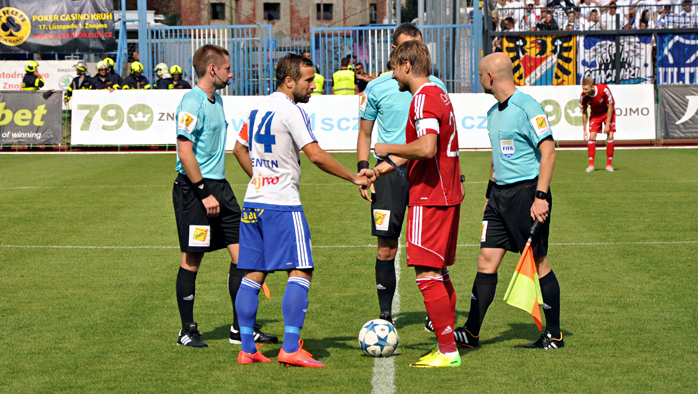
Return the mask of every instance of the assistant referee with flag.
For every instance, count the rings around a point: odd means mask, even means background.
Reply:
[[[482,224],[481,249],[478,259],[477,273],[472,290],[470,311],[466,324],[455,332],[464,336],[469,347],[479,346],[480,329],[487,309],[494,299],[497,286],[497,271],[506,251],[522,252],[529,237],[533,221],[537,220],[543,224],[532,242],[533,255],[539,276],[546,324],[546,330],[537,341],[524,347],[549,349],[564,347],[564,342],[560,328],[560,291],[559,284],[547,258],[548,240],[552,202],[549,186],[552,178],[556,155],[549,121],[541,105],[531,97],[517,90],[513,81],[512,61],[503,52],[486,56],[479,64],[480,81],[486,93],[493,95],[499,101],[487,112],[488,128],[492,149],[490,179],[486,193],[487,201]]]

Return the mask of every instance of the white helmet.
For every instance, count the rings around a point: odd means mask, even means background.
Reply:
[[[82,72],[86,72],[87,68],[86,64],[83,60],[79,60],[74,64],[74,68],[78,71]]]
[[[155,67],[154,71],[156,71],[158,77],[162,77],[164,73],[165,74],[168,74],[169,70],[168,65],[164,63],[160,63]]]

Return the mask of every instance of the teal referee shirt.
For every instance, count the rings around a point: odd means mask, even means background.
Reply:
[[[369,82],[360,100],[359,116],[366,120],[377,121],[378,130],[377,143],[405,144],[405,130],[409,114],[409,110],[412,99],[410,91],[400,92],[398,82],[392,78],[394,73],[390,71]],[[434,76],[429,76],[430,80],[446,92],[446,88],[443,82]]]
[[[517,90],[506,102],[495,104],[488,112],[488,129],[492,150],[492,160],[494,171],[494,179],[497,185],[507,185],[536,178],[539,174],[539,170],[541,154],[538,148],[539,143],[546,138],[552,138],[552,131],[546,114],[541,105],[532,97]]]
[[[215,103],[209,101],[208,96],[197,86],[184,95],[176,111],[177,127],[177,137],[182,136],[194,143],[193,152],[199,165],[202,176],[206,179],[222,180],[226,178],[225,167],[225,148],[227,136],[227,125],[221,97],[218,93],[214,93]],[[176,171],[182,174],[186,174],[177,154]]]

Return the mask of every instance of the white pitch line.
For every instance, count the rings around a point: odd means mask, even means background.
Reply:
[[[68,245],[10,245],[0,244],[0,248],[34,248],[39,249],[43,248],[48,249],[179,249],[179,246],[90,246]],[[605,246],[628,245],[642,245],[685,244],[698,244],[698,240],[692,241],[654,241],[632,242],[597,242],[575,243],[550,243],[551,246]],[[375,245],[314,245],[312,249],[331,249],[354,248],[375,248]],[[458,244],[457,247],[479,247],[481,244]],[[396,275],[398,275],[400,266],[396,264]],[[399,297],[396,292],[397,301],[393,304],[397,303],[399,309]]]
[[[372,381],[372,394],[390,394],[396,392],[395,379],[395,356],[384,358],[375,358],[374,363]],[[400,299],[399,288],[401,268],[401,247],[398,245],[395,262],[396,287],[391,312],[394,323],[396,321],[400,312]]]

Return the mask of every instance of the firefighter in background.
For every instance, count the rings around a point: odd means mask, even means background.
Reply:
[[[41,89],[44,85],[44,81],[38,71],[39,64],[36,61],[32,60],[25,63],[25,69],[26,73],[23,78],[22,85],[22,90],[37,90]]]
[[[159,63],[154,70],[158,77],[158,79],[155,85],[155,89],[175,89],[174,81],[169,72],[167,64],[163,63]]]
[[[87,68],[86,63],[82,60],[78,60],[74,65],[75,70],[76,68],[77,75],[72,81],[67,90],[65,96],[65,102],[67,103],[72,98],[73,90],[89,90],[93,89],[93,82],[91,77],[87,73]]]
[[[122,89],[137,89],[135,90],[151,89],[151,85],[146,77],[142,75],[144,68],[142,64],[138,61],[134,61],[131,65],[131,74],[127,77],[123,79]]]
[[[182,79],[183,71],[181,67],[177,65],[173,65],[170,69],[170,73],[173,79],[174,89],[191,89],[191,86],[186,80]]]
[[[111,93],[116,89],[118,89],[118,85],[114,84],[114,79],[109,73],[109,67],[105,61],[100,61],[96,67],[97,71],[97,75],[92,78],[93,89],[100,90],[110,90]]]
[[[108,67],[107,72],[107,76],[112,83],[111,86],[115,89],[121,89],[123,84],[123,80],[119,74],[114,71],[115,62],[112,58],[106,57],[103,61],[106,65]]]

